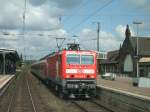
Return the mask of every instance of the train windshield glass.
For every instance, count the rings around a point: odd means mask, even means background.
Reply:
[[[81,64],[93,64],[94,63],[94,59],[93,55],[81,55]]]
[[[92,55],[86,55],[72,54],[68,54],[67,57],[67,64],[94,64],[94,56]]]
[[[74,54],[68,54],[67,57],[67,64],[80,64],[80,55]]]

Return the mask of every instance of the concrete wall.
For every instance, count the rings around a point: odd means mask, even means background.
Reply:
[[[99,103],[105,107],[110,109],[111,110],[115,112],[150,112],[150,97],[146,97],[139,95],[137,95],[130,93],[122,91],[109,88],[101,86],[100,86],[97,88],[98,102]]]

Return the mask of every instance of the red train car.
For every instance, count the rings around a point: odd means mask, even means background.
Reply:
[[[40,61],[39,61],[33,64],[32,64],[31,68],[31,72],[38,76],[40,79],[45,80],[47,79],[48,71],[48,70],[47,66],[48,68],[47,64],[47,60],[45,59]]]
[[[68,95],[72,96],[70,97],[83,96],[88,97],[95,96],[96,94],[96,83],[97,73],[97,69],[96,52],[92,51],[78,50],[62,50],[62,51],[49,55],[44,58],[39,62],[32,65],[31,67],[31,71],[39,77],[45,81],[47,81],[49,84],[50,85],[55,88],[55,90],[59,92],[61,96]]]

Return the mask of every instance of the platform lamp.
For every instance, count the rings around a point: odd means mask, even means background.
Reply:
[[[138,59],[139,55],[138,57],[139,53],[139,38],[138,37],[139,33],[138,35],[139,31],[139,25],[144,24],[142,22],[138,21],[133,21],[133,24],[136,25],[137,29],[137,35],[136,33],[137,39],[136,40],[137,44],[136,42],[137,46],[136,56],[137,54],[136,59],[137,57],[137,77],[139,77],[139,66]]]

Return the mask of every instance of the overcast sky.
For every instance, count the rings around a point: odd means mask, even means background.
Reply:
[[[96,22],[100,22],[100,51],[107,51],[114,50],[118,49],[120,45],[123,41],[125,37],[124,35],[125,29],[127,24],[129,24],[131,30],[132,36],[136,35],[136,26],[132,24],[134,20],[135,21],[141,21],[143,24],[139,28],[139,36],[150,36],[150,0],[26,0],[25,27],[25,36],[22,35],[23,31],[23,20],[24,6],[25,0],[0,0],[0,48],[7,48],[16,49],[20,55],[25,53],[28,58],[34,59],[38,59],[51,52],[57,50],[56,38],[66,38],[65,42],[64,42],[63,46],[65,46],[67,42],[74,41],[80,43],[83,49],[96,50],[96,40],[97,33],[96,35],[97,26]],[[61,44],[62,40],[58,40],[58,44]],[[77,37],[73,37],[74,34]]]

